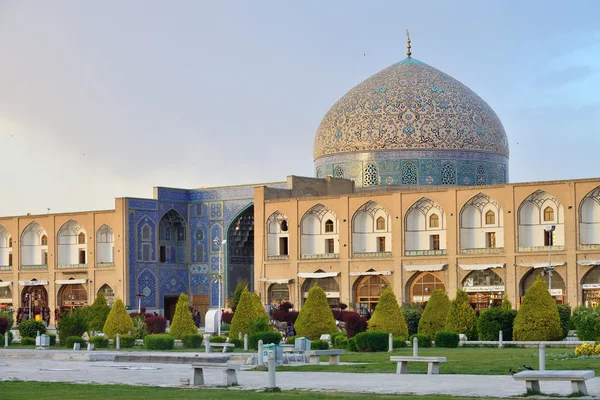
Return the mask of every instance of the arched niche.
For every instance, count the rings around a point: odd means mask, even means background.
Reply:
[[[159,263],[186,263],[187,259],[187,227],[185,219],[175,210],[171,209],[159,220]]]
[[[408,302],[424,306],[430,298],[432,291],[441,289],[445,291],[446,289],[444,281],[440,275],[433,272],[421,272],[416,274],[408,281],[408,288],[407,292],[409,296]]]
[[[366,275],[357,279],[354,285],[354,308],[362,314],[365,314],[367,309],[372,314],[384,289],[391,285],[386,277],[379,275]]]
[[[462,282],[462,289],[468,293],[470,305],[476,310],[481,310],[502,305],[505,289],[505,285],[502,277],[490,268],[482,270],[476,270],[472,271],[466,275]]]
[[[87,253],[86,232],[82,225],[74,220],[70,220],[61,226],[57,234],[57,256],[59,268],[87,264]]]
[[[582,249],[600,247],[600,187],[597,187],[586,195],[579,205],[579,223],[580,245],[584,248]]]
[[[287,216],[279,211],[276,211],[271,214],[267,220],[267,255],[269,259],[280,259],[278,258],[287,259],[289,256],[289,229]]]
[[[503,212],[499,203],[484,193],[480,193],[469,200],[462,208],[460,214],[460,242],[461,254],[500,253],[504,252],[504,241]]]
[[[413,204],[408,210],[405,217],[405,232],[404,236],[405,248],[405,255],[409,256],[424,255],[442,255],[446,254],[446,217],[445,213],[440,205],[429,199],[424,197]]]
[[[339,233],[338,221],[335,213],[321,204],[317,204],[307,211],[303,216],[300,223],[301,231],[301,259],[322,258],[339,258]]]
[[[247,207],[232,219],[227,231],[227,241],[226,246],[227,252],[226,271],[227,297],[232,297],[235,289],[238,284],[243,282],[247,282],[250,290],[254,290],[253,267],[254,269],[254,204]]]
[[[582,281],[583,299],[583,305],[587,307],[592,307],[594,308],[600,306],[600,266],[595,266],[585,275]]]
[[[544,268],[531,268],[531,270],[526,273],[521,280],[520,287],[520,302],[525,295],[528,289],[532,286],[536,279],[541,278],[545,283],[547,288],[550,280],[550,273]],[[566,295],[565,291],[566,287],[565,283],[560,273],[555,268],[551,276],[551,294],[557,303],[563,303]]]
[[[109,264],[114,264],[114,233],[112,228],[108,225],[104,224],[98,230],[96,234],[96,248],[97,262],[100,266]]]
[[[4,226],[0,225],[0,270],[10,270],[12,266],[12,237],[9,232]]]
[[[304,304],[308,295],[309,290],[315,285],[320,287],[326,294],[327,299],[330,305],[335,305],[339,304],[340,298],[340,293],[339,284],[335,277],[326,277],[324,278],[307,278],[301,286],[302,290],[302,303]],[[318,270],[317,273],[323,272],[324,271]]]
[[[564,246],[564,209],[562,203],[553,195],[547,192],[541,190],[537,190],[520,203],[518,213],[519,247],[519,251],[539,251],[539,247],[550,246]],[[546,231],[547,226],[555,226],[554,231]]]
[[[106,300],[108,305],[111,306],[114,304],[115,299],[115,295],[114,291],[111,286],[107,284],[103,284],[98,291],[97,294],[102,293],[104,296]]]
[[[360,256],[363,257],[375,256],[375,253],[391,253],[392,230],[391,223],[391,217],[389,213],[383,206],[376,202],[372,201],[368,201],[359,208],[354,214],[352,218],[352,251],[354,257]]]
[[[12,306],[12,283],[10,282],[4,282],[0,279],[0,310],[4,310],[9,307]]]
[[[48,264],[48,255],[47,234],[45,229],[38,222],[33,221],[24,229],[21,235],[21,241],[20,245],[21,255],[21,266],[25,267],[30,266],[40,266]]]
[[[285,301],[290,301],[290,290],[288,284],[284,284],[274,283],[269,286],[268,291],[268,304],[274,305],[275,304],[280,304]]]
[[[58,292],[58,299],[60,306],[63,311],[71,311],[75,309],[84,307],[88,305],[88,298],[87,291],[84,285],[80,283],[74,283],[76,280],[71,278],[67,281],[73,281],[73,283],[64,283],[61,286]]]

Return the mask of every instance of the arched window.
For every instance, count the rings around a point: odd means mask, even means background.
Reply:
[[[377,218],[376,222],[377,226],[377,230],[384,230],[386,229],[385,224],[385,219],[381,216]]]
[[[287,221],[283,220],[285,221],[281,221],[281,231],[283,232],[287,232],[288,230],[288,225]]]
[[[356,283],[356,295],[355,302],[356,306],[361,312],[365,309],[373,312],[383,291],[389,284],[387,280],[380,276],[366,276]]]
[[[439,226],[439,218],[437,214],[431,214],[429,220],[429,224],[430,228],[438,228]]]
[[[196,232],[195,236],[197,241],[201,241],[204,240],[204,231],[202,229],[198,229]]]
[[[365,167],[364,172],[364,179],[363,184],[364,186],[377,185],[379,180],[377,166],[373,164],[369,164]]]
[[[416,277],[410,287],[410,301],[413,303],[426,303],[429,299],[433,291],[438,289],[445,290],[445,286],[441,279],[436,275],[432,273],[427,272],[423,273]]]
[[[142,240],[150,240],[151,235],[150,228],[148,225],[144,225],[142,228]]]
[[[329,220],[328,219],[325,223],[325,232],[334,232],[334,226],[333,221]]]
[[[485,217],[485,221],[486,225],[490,225],[495,224],[495,213],[491,210],[490,210],[486,212]]]
[[[446,163],[442,165],[441,175],[442,185],[455,185],[456,183],[456,171],[454,166],[450,163]]]
[[[549,206],[544,209],[544,221],[554,221],[554,209]]]
[[[411,162],[408,162],[402,165],[402,184],[412,185],[416,185],[418,180],[417,169],[416,165]]]
[[[85,235],[82,231],[80,234],[79,232],[78,239],[78,244],[85,244]]]
[[[47,236],[45,235],[44,234],[41,238],[41,245],[43,246],[48,244]]]

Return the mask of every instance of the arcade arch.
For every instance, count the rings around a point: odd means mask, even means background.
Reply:
[[[504,239],[503,218],[502,209],[498,202],[483,193],[479,193],[465,204],[462,208],[460,214],[460,242],[461,254],[494,253],[500,253],[504,251]]]
[[[405,255],[409,256],[416,255],[446,255],[446,217],[444,212],[440,205],[427,198],[423,197],[411,206],[407,212],[405,219]]]
[[[538,277],[542,279],[548,288],[549,278],[549,273],[540,267],[541,268],[533,268],[525,274],[521,280],[520,289],[520,297],[519,301],[521,302],[527,291],[533,284]],[[550,292],[552,296],[557,303],[564,303],[566,285],[560,273],[555,270],[552,273],[551,288]]]
[[[103,264],[114,264],[114,233],[112,228],[104,223],[98,230],[96,236],[96,244],[97,262],[100,267]]]
[[[276,211],[270,215],[267,221],[267,255],[269,259],[276,259],[280,258],[287,259],[289,256],[289,238],[288,219],[283,213]]]
[[[20,246],[21,254],[21,265],[25,267],[28,266],[42,266],[48,264],[48,255],[47,234],[45,229],[40,224],[35,221],[33,221],[24,229],[21,235],[21,242]]]
[[[339,258],[339,244],[338,221],[336,216],[332,211],[321,204],[317,204],[307,211],[303,216],[301,222],[301,259],[324,258]]]
[[[586,195],[582,201],[579,208],[579,222],[580,244],[584,249],[596,245],[600,245],[600,187],[597,187]]]
[[[429,299],[433,291],[440,289],[445,291],[445,285],[442,279],[438,274],[431,272],[422,272],[416,274],[408,283],[408,288],[407,293],[409,293],[409,297],[408,301],[411,303],[417,304],[424,306]]]
[[[534,251],[546,246],[564,247],[564,209],[562,203],[554,196],[542,190],[537,190],[529,196],[520,204],[518,213],[519,247],[519,251]],[[546,231],[546,226],[555,226],[554,231]]]
[[[57,256],[58,268],[79,265],[83,265],[87,264],[87,254],[86,231],[76,220],[70,220],[59,229],[57,236]]]
[[[375,253],[391,253],[392,230],[390,213],[382,206],[374,201],[369,201],[360,207],[353,216],[352,221],[352,247],[353,257],[373,255]]]

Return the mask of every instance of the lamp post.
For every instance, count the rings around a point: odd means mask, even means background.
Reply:
[[[553,231],[554,233],[556,227],[553,225],[549,226],[546,226],[545,231],[547,232],[548,238],[549,257],[549,261],[547,270],[548,276],[548,282],[549,280],[548,287],[548,288],[551,293],[552,274],[553,276],[554,267],[552,266],[551,259],[551,255],[553,243]]]
[[[221,324],[222,292],[223,279],[222,266],[222,256],[223,246],[226,244],[227,240],[223,240],[221,241],[217,238],[212,241],[217,246],[219,246],[219,271],[217,276],[218,288],[218,309],[217,313],[218,317],[218,324],[217,329],[219,337],[221,334]]]
[[[33,293],[29,292],[24,295],[28,298],[29,307],[28,305],[29,311],[29,319],[31,319],[32,307],[32,294]]]
[[[146,296],[142,293],[138,293],[140,294],[136,294],[136,297],[138,301],[138,313],[142,314],[141,313],[141,300]]]

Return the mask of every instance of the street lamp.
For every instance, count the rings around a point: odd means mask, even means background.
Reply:
[[[219,247],[219,271],[216,279],[218,283],[218,309],[217,313],[218,317],[218,323],[217,328],[219,337],[221,334],[221,320],[222,296],[223,275],[222,270],[222,256],[223,246],[226,244],[227,240],[223,240],[221,241],[217,238],[213,240],[213,244]]]
[[[135,295],[138,301],[138,313],[142,314],[141,313],[141,302],[143,297],[144,299],[145,295],[146,294],[140,293]]]
[[[31,319],[32,309],[32,294],[33,293],[29,292],[25,294],[25,295],[28,300],[29,304],[29,319]]]
[[[548,287],[549,291],[551,292],[551,287],[552,277],[554,269],[551,262],[551,254],[553,243],[553,233],[555,230],[556,226],[552,225],[551,226],[547,226],[546,225],[545,230],[547,233],[548,237],[549,259],[548,267],[547,267],[546,271],[548,274],[548,282],[549,280]]]

